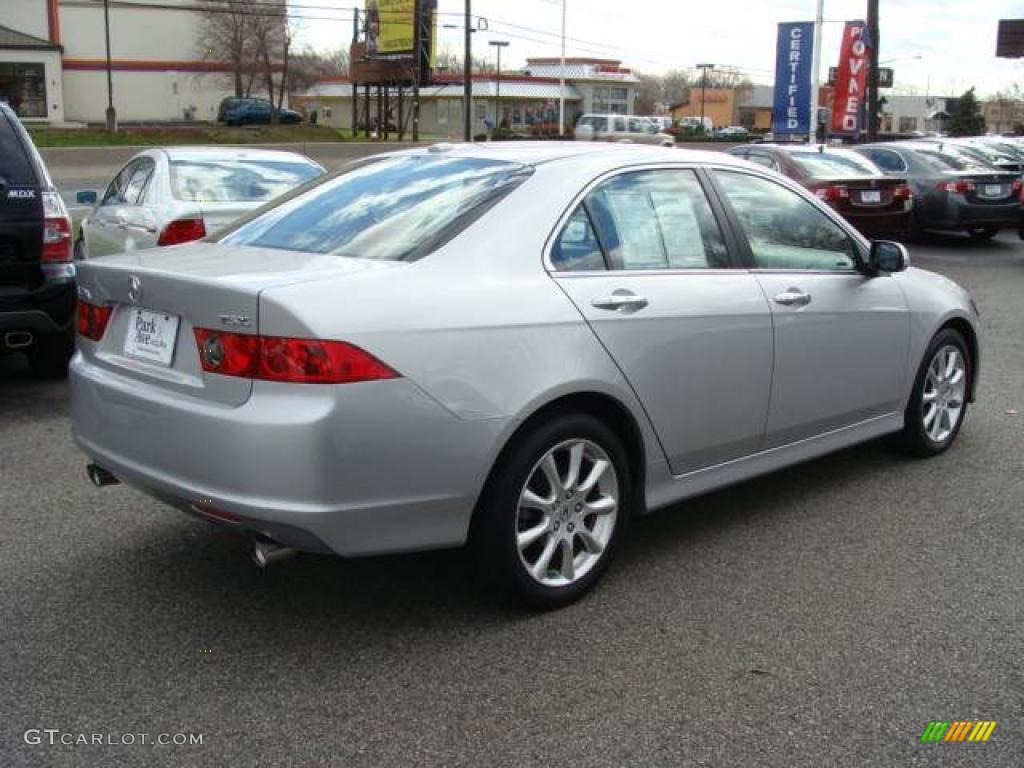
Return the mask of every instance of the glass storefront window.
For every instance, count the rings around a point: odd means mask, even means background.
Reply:
[[[0,100],[6,101],[19,117],[31,117],[47,118],[47,111],[45,69],[43,63],[8,63],[0,62]]]

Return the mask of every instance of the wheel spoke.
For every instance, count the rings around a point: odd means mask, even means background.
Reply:
[[[598,555],[603,551],[604,547],[591,532],[584,527],[580,527],[578,534],[586,552],[592,555]]]
[[[960,398],[953,398],[948,401],[947,408],[952,411],[958,411],[962,408],[963,402]]]
[[[546,544],[541,554],[536,562],[530,569],[535,579],[539,580],[543,580],[547,575],[551,561],[558,546],[558,541],[552,536]]]
[[[548,534],[550,523],[546,518],[543,522],[527,530],[518,532],[517,537],[517,543],[520,550],[524,550],[541,538]]]
[[[578,491],[581,493],[589,493],[597,484],[610,466],[609,462],[605,460],[599,460],[593,463],[593,466],[585,481],[579,485]]]
[[[963,369],[957,368],[953,373],[950,379],[950,384],[954,386],[959,385],[963,381],[965,377],[965,373]]]
[[[550,453],[542,460],[541,467],[549,483],[551,491],[555,497],[559,496],[565,489],[559,474],[553,453]]]
[[[565,580],[570,581],[575,579],[574,549],[572,539],[563,539],[561,542],[561,564],[560,573]]]
[[[530,489],[528,487],[523,493],[520,500],[520,507],[524,507],[541,511],[546,513],[549,512],[556,499],[554,494],[546,499],[542,498]]]
[[[924,403],[932,403],[937,399],[938,395],[937,391],[933,389],[934,390],[929,391],[925,391],[922,399]]]
[[[584,455],[584,451],[585,445],[581,442],[574,443],[570,450],[568,473],[564,486],[565,490],[573,490],[577,485]]]
[[[596,514],[600,516],[611,514],[617,510],[617,503],[615,499],[610,497],[603,497],[592,502],[585,504],[585,508],[588,514]]]
[[[931,428],[935,421],[939,413],[940,409],[937,404],[932,404],[931,406],[925,414],[923,422],[926,429],[928,429],[930,434]]]
[[[951,378],[957,370],[959,361],[959,354],[954,351],[948,351],[946,357],[944,374],[947,380],[951,379]]]

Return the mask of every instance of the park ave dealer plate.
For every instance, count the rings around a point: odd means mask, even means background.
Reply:
[[[137,308],[133,308],[130,312],[124,350],[126,355],[169,366],[172,360],[175,342],[179,324],[179,316]]]
[[[877,190],[865,190],[861,192],[861,201],[864,203],[876,204],[881,202],[881,192]]]

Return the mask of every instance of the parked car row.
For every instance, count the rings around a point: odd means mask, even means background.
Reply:
[[[733,148],[730,153],[776,171],[806,186],[867,235],[916,236],[927,231],[965,231],[974,239],[990,239],[1003,229],[1021,230],[1024,217],[1021,174],[1024,170],[1024,154],[1016,147],[982,139],[963,140],[934,138],[863,145],[847,148],[828,146],[754,144]]]

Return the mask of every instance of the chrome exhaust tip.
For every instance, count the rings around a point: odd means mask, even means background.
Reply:
[[[289,559],[297,554],[297,550],[280,544],[264,536],[253,536],[250,551],[250,557],[254,564],[261,569],[265,569],[270,566]]]
[[[13,350],[26,348],[32,345],[34,338],[32,333],[28,331],[18,330],[5,332],[4,343],[7,348]]]
[[[120,480],[107,470],[94,463],[89,463],[86,469],[88,477],[95,487],[102,487],[119,484]]]

